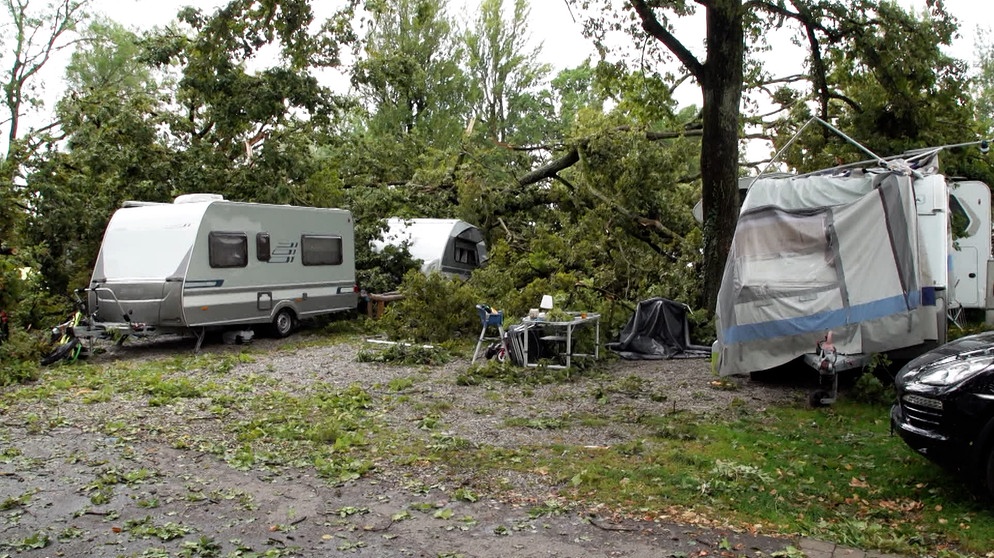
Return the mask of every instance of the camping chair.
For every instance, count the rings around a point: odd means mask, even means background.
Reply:
[[[505,333],[503,327],[503,312],[493,312],[489,306],[481,304],[477,304],[476,308],[481,320],[482,327],[471,363],[475,363],[483,344],[484,340],[499,340],[504,354],[508,351],[505,341]],[[489,328],[496,328],[498,336],[488,335]]]

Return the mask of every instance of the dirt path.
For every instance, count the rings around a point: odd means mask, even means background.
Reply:
[[[783,550],[792,541],[655,521],[619,521],[566,509],[536,518],[530,511],[537,502],[462,501],[453,498],[450,487],[436,485],[428,490],[404,488],[404,478],[371,477],[336,488],[300,469],[273,477],[237,470],[211,456],[83,433],[73,429],[59,429],[37,437],[16,429],[7,432],[23,453],[15,459],[5,459],[0,470],[0,492],[5,499],[30,494],[30,504],[5,511],[0,538],[8,544],[21,540],[20,548],[6,550],[18,556],[183,556],[251,556],[250,552],[280,556],[323,556],[341,553],[383,557],[394,556],[616,556],[639,557],[727,555],[750,556]],[[93,506],[90,499],[103,477],[134,471],[137,465],[148,471],[148,477],[116,485],[108,502]],[[140,534],[142,524],[151,533]],[[221,548],[199,541],[210,540]]]
[[[237,470],[213,454],[169,446],[145,424],[138,435],[107,436],[67,405],[59,405],[59,426],[49,429],[29,428],[31,408],[0,408],[0,556],[170,556],[518,556],[522,557],[609,556],[643,557],[768,556],[797,542],[675,522],[664,514],[645,521],[612,518],[603,510],[577,509],[532,485],[499,501],[484,496],[472,503],[454,495],[460,483],[433,472],[383,464],[374,474],[334,487],[307,468],[281,469],[279,473]],[[412,372],[378,365],[356,365],[354,346],[316,347],[268,355],[263,344],[252,349],[259,355],[252,363],[238,366],[231,374],[253,374],[263,370],[290,385],[307,382],[306,370],[319,369],[326,380],[345,384],[360,377],[371,384]],[[431,383],[411,395],[436,400],[463,397],[444,418],[465,437],[487,437],[486,443],[513,445],[543,432],[497,432],[490,426],[506,412],[522,412],[514,396],[480,422],[479,406],[495,400],[464,386],[456,391],[447,372],[433,371]],[[718,391],[702,392],[694,385],[677,385],[696,381],[706,363],[685,361],[624,367],[623,373],[673,385],[669,393],[696,393],[685,403],[674,398],[643,403],[668,406],[701,404],[701,399],[730,397]],[[112,400],[105,416],[88,408],[87,420],[154,420],[148,411],[122,416]],[[759,405],[798,394],[780,391],[734,394]],[[131,348],[105,358],[151,358],[166,347],[143,353]],[[625,432],[554,434],[617,439]],[[543,409],[560,398],[532,396]],[[446,368],[453,373],[468,364],[460,361]],[[397,427],[402,429],[407,419],[399,412]],[[183,427],[198,428],[196,422],[187,420]],[[206,350],[237,350],[217,345]],[[702,403],[717,406],[723,402],[711,400]]]

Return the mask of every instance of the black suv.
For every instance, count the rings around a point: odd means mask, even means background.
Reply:
[[[977,486],[994,496],[994,332],[986,332],[961,338],[937,348],[916,358],[901,369],[895,379],[897,402],[891,409],[891,426],[910,447],[934,462],[964,475]]]

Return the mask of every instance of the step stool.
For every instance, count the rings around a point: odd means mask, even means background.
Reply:
[[[490,308],[486,305],[478,304],[476,308],[480,318],[482,326],[481,332],[477,343],[471,363],[475,363],[480,353],[484,340],[499,340],[506,354],[507,349],[505,339],[505,333],[503,327],[503,312],[492,313]],[[490,328],[497,328],[497,336],[487,335]]]

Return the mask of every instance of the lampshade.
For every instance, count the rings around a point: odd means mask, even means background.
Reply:
[[[540,308],[544,310],[549,310],[553,308],[553,299],[551,295],[543,295],[540,305]]]

